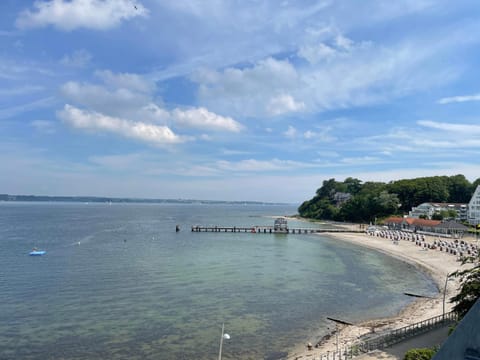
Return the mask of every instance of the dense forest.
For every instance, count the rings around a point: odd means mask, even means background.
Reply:
[[[462,174],[453,176],[439,176],[400,180],[387,183],[379,182],[362,182],[361,180],[349,177],[342,182],[338,182],[334,179],[325,180],[312,199],[302,203],[298,209],[300,216],[308,218],[341,221],[362,222],[368,222],[384,218],[391,215],[400,215],[407,214],[413,207],[425,202],[462,203],[468,203],[480,181],[480,177],[471,184]]]

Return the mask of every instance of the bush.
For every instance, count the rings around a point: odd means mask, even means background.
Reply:
[[[403,360],[428,360],[432,359],[436,352],[434,349],[426,348],[423,348],[419,349],[412,349],[407,352],[404,357]]]

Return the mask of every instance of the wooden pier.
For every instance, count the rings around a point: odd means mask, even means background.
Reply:
[[[242,226],[239,227],[235,226],[202,226],[196,225],[191,227],[191,232],[211,232],[234,233],[248,233],[271,234],[304,234],[325,233],[329,232],[342,233],[363,233],[363,230],[357,230],[337,228],[289,228],[278,230],[271,226],[252,226],[248,227]]]

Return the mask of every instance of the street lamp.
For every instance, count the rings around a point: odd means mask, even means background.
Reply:
[[[222,352],[223,340],[228,340],[230,339],[230,335],[226,333],[224,333],[224,323],[222,323],[222,329],[220,341],[219,353],[218,360],[221,360],[222,356]]]
[[[443,294],[443,306],[442,317],[442,321],[444,321],[445,317],[445,302],[446,294],[447,282],[452,279],[449,277],[452,275],[447,273],[445,280],[445,282]]]

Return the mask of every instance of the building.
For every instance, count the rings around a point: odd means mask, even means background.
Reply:
[[[461,321],[455,328],[454,332],[450,335],[441,347],[438,352],[434,355],[433,360],[450,360],[454,359],[463,360],[480,360],[480,300],[478,299],[472,307]]]
[[[351,199],[352,195],[349,193],[340,192],[336,192],[333,197],[333,199],[335,203],[336,206],[339,207],[343,204]]]
[[[428,219],[432,219],[431,218],[435,212],[435,209],[432,203],[422,203],[416,207],[412,207],[412,209],[409,213],[409,217],[414,218],[419,218],[424,217]]]
[[[468,210],[467,221],[472,225],[476,225],[480,224],[480,184],[476,189],[468,205]]]
[[[282,217],[275,219],[274,224],[274,232],[277,233],[288,233],[288,226],[287,219]]]
[[[390,217],[384,220],[384,224],[390,228],[390,229],[411,231],[415,232],[418,231],[431,232],[435,232],[434,228],[442,222],[439,220],[435,220],[423,219],[408,217]]]
[[[462,238],[464,234],[468,231],[467,227],[452,220],[448,220],[444,221],[404,217],[390,217],[384,220],[384,224],[390,229],[391,229],[422,233],[427,233],[445,237]]]
[[[442,203],[426,202],[428,203],[423,203],[416,207],[413,207],[409,213],[409,217],[414,218],[421,218],[432,219],[434,214],[439,214],[443,211],[455,211],[456,215],[455,220],[462,221],[467,221],[467,204],[459,203]]]

